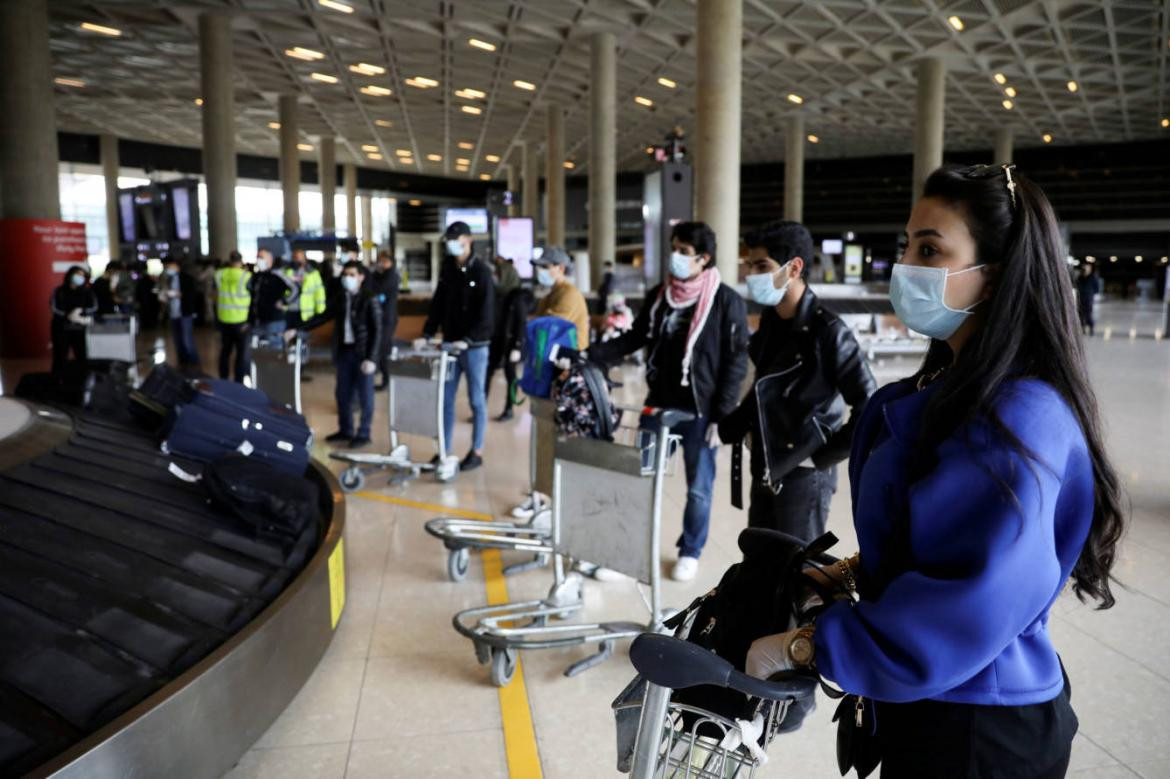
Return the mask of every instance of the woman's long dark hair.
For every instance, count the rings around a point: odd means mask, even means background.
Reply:
[[[927,178],[923,196],[940,199],[960,211],[976,243],[978,262],[998,265],[994,294],[988,302],[983,324],[965,344],[953,365],[944,374],[924,413],[916,475],[921,476],[933,469],[938,445],[958,429],[980,418],[988,420],[1013,447],[1029,458],[1034,457],[996,415],[995,402],[1003,383],[1019,378],[1035,378],[1048,383],[1064,398],[1081,426],[1092,462],[1094,481],[1094,512],[1089,537],[1072,572],[1074,591],[1080,599],[1094,598],[1104,610],[1116,602],[1111,590],[1111,572],[1124,526],[1121,485],[1104,448],[1096,397],[1089,382],[1071,281],[1066,266],[1065,252],[1053,208],[1039,186],[1012,170],[1016,200],[1014,206],[1003,170],[977,169],[943,166]],[[932,343],[919,375],[932,373],[954,360],[947,342],[937,340]]]

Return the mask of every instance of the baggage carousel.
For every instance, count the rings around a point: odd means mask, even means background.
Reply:
[[[200,486],[181,477],[201,472],[199,465],[159,453],[156,439],[127,420],[0,397],[0,776],[98,777],[217,777],[229,770],[289,704],[326,651],[344,607],[344,502],[334,476],[314,461],[304,476],[319,487],[321,520],[294,537],[260,535],[210,506]]]

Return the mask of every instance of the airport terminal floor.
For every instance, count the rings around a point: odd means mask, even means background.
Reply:
[[[443,545],[423,531],[423,522],[441,513],[499,518],[521,499],[527,480],[529,416],[522,412],[511,422],[489,424],[484,467],[442,485],[427,477],[390,487],[384,475],[372,475],[361,492],[347,496],[347,598],[344,613],[325,657],[285,712],[228,776],[327,779],[345,777],[616,777],[614,721],[609,704],[633,676],[624,641],[612,659],[572,679],[562,676],[564,668],[594,650],[524,651],[512,685],[497,691],[466,640],[451,629],[452,614],[505,594],[512,599],[544,596],[550,578],[547,569],[501,578],[496,553],[474,554],[466,581],[449,582]],[[1101,402],[1109,446],[1132,502],[1132,520],[1116,575],[1124,585],[1114,609],[1097,613],[1066,593],[1052,611],[1050,628],[1072,681],[1072,702],[1080,720],[1069,775],[1105,779],[1170,777],[1170,743],[1165,734],[1166,701],[1170,699],[1170,672],[1165,661],[1170,634],[1170,496],[1165,487],[1170,455],[1170,351],[1164,341],[1124,338],[1127,308],[1110,308],[1113,333],[1087,343],[1092,377]],[[683,584],[664,579],[664,605],[681,607],[715,584],[726,567],[740,558],[735,542],[746,516],[729,505],[728,449],[720,451],[710,538],[696,580]],[[818,708],[797,733],[777,737],[759,776],[835,777],[833,706],[822,697]],[[586,617],[644,619],[645,609],[633,583],[587,581]],[[306,414],[320,437],[334,429],[333,380],[327,362],[316,361],[304,386]],[[686,491],[681,473],[668,480],[663,515],[663,571],[668,572]],[[846,555],[856,547],[843,473],[828,522]],[[641,399],[640,368],[624,367],[617,401],[636,405]],[[880,384],[912,372],[914,361],[898,358],[873,365]],[[462,454],[468,446],[469,412],[461,392],[454,452]],[[384,394],[380,394],[373,450],[385,451],[388,441]],[[498,412],[503,380],[497,377],[488,405]],[[417,454],[429,455],[429,441],[413,441]],[[204,358],[215,353],[209,333],[202,343]],[[329,450],[319,441],[315,454],[323,460]],[[504,564],[521,558],[505,551]],[[6,386],[15,367],[7,364]]]

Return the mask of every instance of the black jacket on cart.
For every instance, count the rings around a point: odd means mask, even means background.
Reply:
[[[486,262],[474,255],[461,267],[453,257],[448,257],[444,262],[423,330],[423,336],[431,338],[441,329],[444,342],[466,341],[472,346],[484,346],[490,343],[494,327],[495,287],[491,270]]]
[[[383,355],[388,354],[392,348],[398,321],[398,299],[400,280],[396,269],[392,268],[387,271],[376,270],[368,276],[365,287],[379,304],[382,312],[382,338],[381,351]]]
[[[743,380],[747,372],[747,351],[748,330],[744,300],[728,285],[720,284],[706,322],[692,350],[690,380],[695,412],[713,422],[718,422],[735,408]],[[617,338],[590,346],[589,359],[608,365],[641,348],[647,348],[647,363],[651,362],[663,339],[663,332],[669,308],[665,300],[655,307],[661,288],[660,284],[649,291],[630,330]],[[675,408],[680,404],[668,400],[679,395],[679,387],[673,379],[665,380],[660,377],[674,375],[664,371],[647,375],[648,393],[646,405]]]
[[[354,340],[352,345],[364,360],[378,361],[382,338],[382,316],[381,309],[376,299],[364,289],[360,289],[350,297],[349,312]],[[329,321],[335,321],[332,338],[332,349],[334,360],[344,344],[345,331],[344,318],[347,308],[347,294],[343,291],[334,294],[327,303],[326,311],[301,324],[298,329],[309,330],[320,326]]]
[[[761,313],[759,329],[752,335],[747,349],[756,368],[756,381],[739,406],[719,423],[719,433],[723,442],[739,444],[747,433],[751,433],[751,469],[754,477],[777,485],[789,472],[810,458],[816,468],[828,468],[849,456],[854,427],[863,407],[877,385],[851,329],[835,315],[824,308],[810,288],[805,290],[793,319],[783,320],[772,306]],[[846,404],[851,408],[849,423],[844,423]]]

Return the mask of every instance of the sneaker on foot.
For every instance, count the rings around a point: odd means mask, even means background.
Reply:
[[[352,434],[343,433],[339,431],[330,435],[325,438],[325,442],[332,443],[348,442],[353,438]]]
[[[354,436],[350,442],[350,448],[353,449],[361,448],[367,446],[371,443],[371,439],[367,436]]]
[[[513,419],[514,415],[511,406],[497,417],[497,421],[507,421]]]
[[[472,451],[460,462],[460,471],[468,471],[473,470],[481,466],[483,462],[482,457],[478,454]]]
[[[438,467],[441,463],[441,457],[437,454],[432,457],[429,464],[434,467]]]
[[[600,582],[615,582],[624,580],[628,578],[626,575],[612,569],[606,568],[598,565],[590,574],[592,578]]]
[[[673,568],[671,574],[671,578],[676,581],[689,581],[694,579],[697,573],[698,559],[690,556],[680,556]]]

